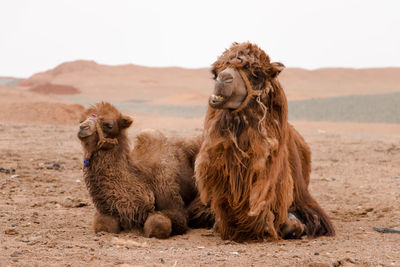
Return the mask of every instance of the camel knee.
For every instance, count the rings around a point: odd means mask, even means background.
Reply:
[[[305,234],[306,227],[305,226],[294,214],[290,213],[289,212],[288,221],[281,226],[280,233],[281,231],[281,237],[285,239],[298,239]]]
[[[159,213],[153,213],[155,214],[150,214],[146,220],[144,226],[144,233],[146,237],[154,237],[162,239],[168,238],[171,234],[172,230],[172,224],[170,219],[164,215]]]
[[[102,232],[119,233],[121,230],[120,226],[119,221],[118,219],[112,216],[103,214],[96,212],[94,216],[93,224],[93,228],[95,233]]]

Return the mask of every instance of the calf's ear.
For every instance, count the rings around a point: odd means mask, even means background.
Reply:
[[[118,120],[118,125],[120,129],[124,129],[130,127],[131,123],[132,125],[133,119],[128,116],[122,115],[124,116],[121,116]]]
[[[280,73],[285,67],[284,64],[283,64],[279,62],[273,62],[271,63],[272,69],[272,78],[273,78],[277,77]]]

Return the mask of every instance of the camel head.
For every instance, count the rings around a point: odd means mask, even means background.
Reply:
[[[215,84],[213,93],[209,99],[209,104],[212,108],[219,109],[241,110],[254,95],[260,95],[265,92],[268,95],[271,81],[277,77],[280,72],[284,69],[284,64],[277,62],[271,63],[268,55],[256,45],[247,42],[245,43],[233,43],[231,47],[218,57],[217,61],[213,63],[211,72],[214,76]]]
[[[112,105],[106,102],[102,102],[88,108],[82,114],[77,135],[87,150],[93,151],[100,149],[107,149],[118,143],[118,138],[123,132],[127,128],[132,124],[132,120],[130,117],[123,115]]]

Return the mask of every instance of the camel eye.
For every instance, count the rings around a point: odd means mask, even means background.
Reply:
[[[110,123],[104,123],[103,126],[106,130],[107,129],[111,130],[113,127],[114,126]]]

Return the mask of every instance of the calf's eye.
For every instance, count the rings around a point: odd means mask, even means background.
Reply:
[[[106,124],[103,124],[103,127],[107,129],[112,129],[113,125],[112,127],[112,124],[108,123],[104,123]]]

